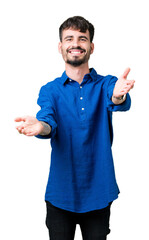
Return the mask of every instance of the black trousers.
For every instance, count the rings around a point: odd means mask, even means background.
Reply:
[[[84,213],[76,213],[61,209],[54,206],[49,202],[46,202],[47,212],[46,221],[46,225],[49,231],[49,234],[50,240],[74,240],[76,225],[77,224],[81,225],[80,226],[81,231],[83,239],[84,240],[106,240],[107,236],[110,232],[109,226],[110,212],[111,202],[108,207],[104,208],[104,209],[92,211]]]

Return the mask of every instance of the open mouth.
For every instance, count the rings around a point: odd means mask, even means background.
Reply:
[[[81,49],[71,49],[67,51],[68,53],[72,54],[79,55],[85,52],[85,50]]]

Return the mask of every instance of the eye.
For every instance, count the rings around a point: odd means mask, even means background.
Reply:
[[[72,40],[71,38],[67,38],[66,41],[68,42]]]
[[[86,38],[80,38],[81,43],[82,42],[86,42]]]

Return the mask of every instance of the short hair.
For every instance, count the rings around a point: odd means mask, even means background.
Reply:
[[[94,27],[89,21],[84,18],[80,16],[75,16],[70,18],[69,18],[61,24],[60,28],[59,29],[59,35],[61,43],[62,41],[62,34],[63,30],[72,28],[74,30],[80,30],[78,31],[85,33],[88,29],[90,36],[90,42],[94,41],[93,40],[94,34]]]

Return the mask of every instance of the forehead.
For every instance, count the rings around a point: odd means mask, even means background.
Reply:
[[[62,33],[62,39],[63,39],[68,36],[77,37],[84,36],[88,38],[89,40],[89,31],[88,30],[84,33],[85,32],[81,32],[78,30],[68,29],[64,29]]]

